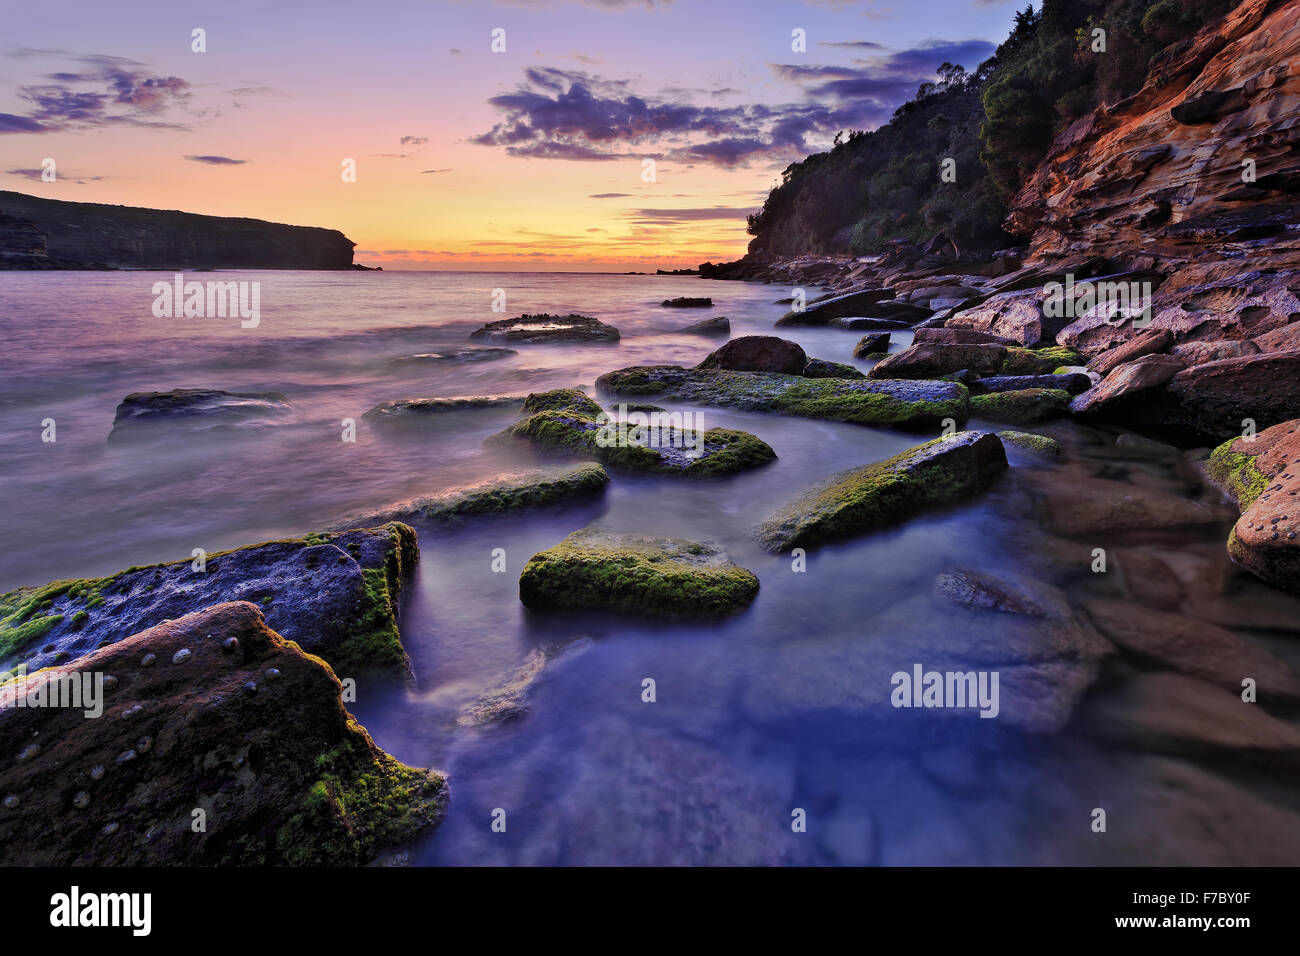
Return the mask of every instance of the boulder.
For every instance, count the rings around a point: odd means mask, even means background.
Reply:
[[[970,417],[1008,424],[1032,424],[1058,418],[1068,413],[1071,399],[1070,393],[1060,389],[1044,388],[1030,388],[1020,390],[997,392],[972,396],[970,400]]]
[[[245,427],[271,423],[292,412],[288,398],[278,392],[232,392],[215,389],[175,389],[167,392],[141,392],[128,394],[117,406],[110,441],[116,441],[151,436],[177,422],[183,422],[190,430],[220,427]]]
[[[1059,389],[1075,394],[1081,393],[1091,388],[1092,382],[1088,375],[1079,373],[994,376],[974,380],[968,385],[973,395],[1029,389]]]
[[[774,336],[751,335],[739,337],[728,342],[705,358],[696,368],[701,369],[720,369],[734,371],[768,372],[782,374],[801,375],[808,363],[808,358],[804,351],[797,343]]]
[[[967,368],[979,374],[992,374],[1001,368],[1007,356],[1006,347],[998,345],[948,345],[914,344],[880,361],[867,373],[870,379],[914,379],[935,378]]]
[[[1272,585],[1300,594],[1300,420],[1291,420],[1258,433],[1253,442],[1241,438],[1225,443],[1212,454],[1207,471],[1233,492],[1242,511],[1228,539],[1228,552],[1232,559]]]
[[[302,538],[271,542],[169,563],[129,569],[108,577],[63,580],[37,587],[22,587],[0,597],[0,665],[9,670],[22,662],[32,671],[78,658],[161,623],[219,603],[248,600],[261,607],[269,625],[309,653],[325,658],[338,673],[354,677],[363,672],[408,673],[409,661],[401,643],[397,623],[399,596],[420,555],[414,530],[398,522],[378,527],[308,535]]]
[[[1264,353],[1206,363],[1182,370],[1172,377],[1163,391],[1144,404],[1135,426],[1162,429],[1187,444],[1214,444],[1240,432],[1244,419],[1254,420],[1257,428],[1264,428],[1300,417],[1300,351]]]
[[[776,322],[776,326],[803,325],[827,325],[831,319],[860,315],[864,312],[874,314],[873,307],[886,300],[893,299],[896,293],[891,289],[873,289],[854,292],[825,299],[800,310],[791,311]]]
[[[998,436],[985,432],[959,432],[910,449],[891,459],[843,472],[809,489],[764,521],[757,532],[763,545],[771,551],[787,551],[873,531],[898,522],[924,510],[966,498],[986,488],[1008,467],[1005,453]]]
[[[693,404],[739,408],[743,410],[773,412],[866,425],[905,428],[937,427],[948,417],[963,423],[968,415],[968,390],[958,383],[899,380],[885,381],[829,379],[811,379],[800,376],[680,368],[676,366],[637,366],[606,373],[596,380],[597,393],[608,396],[651,396]]]
[[[1173,334],[1166,329],[1148,329],[1139,332],[1127,341],[1096,356],[1086,365],[1088,369],[1104,376],[1119,366],[1146,355],[1164,351],[1173,343]]]
[[[0,735],[9,751],[0,762],[0,861],[9,866],[332,866],[365,864],[392,846],[412,840],[444,816],[447,787],[439,775],[402,764],[381,750],[342,705],[340,683],[330,668],[269,628],[253,604],[231,601],[158,624],[75,661],[21,677],[0,692],[30,700],[102,678],[103,718],[86,720],[80,707],[0,707]],[[197,832],[192,826],[195,809],[203,809],[206,826]]]
[[[758,593],[759,581],[753,573],[732,563],[725,553],[708,544],[636,534],[621,534],[582,528],[553,547],[533,555],[521,573],[519,585],[520,599],[528,608],[601,609],[672,618],[711,618],[733,614],[747,607]]]
[[[1258,353],[1262,351],[1268,351],[1251,341],[1228,340],[1215,342],[1199,341],[1190,341],[1177,344],[1168,349],[1171,355],[1182,360],[1186,367],[1229,358],[1237,358]],[[1297,343],[1296,348],[1300,348],[1300,343]]]
[[[864,335],[855,346],[853,352],[853,357],[859,359],[874,354],[887,352],[890,344],[890,332],[879,332]]]
[[[677,330],[678,334],[692,334],[710,336],[729,336],[731,331],[729,320],[726,316],[718,316],[687,325]]]
[[[1056,373],[1059,369],[1078,365],[1081,359],[1078,353],[1068,348],[1057,346],[1047,346],[1034,349],[1014,346],[1007,348],[1006,358],[1000,371],[1001,375],[1035,375]]]
[[[808,378],[864,379],[866,376],[855,366],[815,358],[810,359],[802,372],[802,376]]]
[[[1030,289],[997,293],[977,306],[959,311],[946,320],[946,329],[961,329],[984,333],[1011,340],[1017,344],[1030,347],[1053,340],[1057,332],[1066,325],[1066,320],[1048,319],[1043,315],[1041,290]]]
[[[1015,345],[1020,343],[1013,339],[967,328],[952,328],[945,326],[929,328],[916,328],[913,337],[913,344],[952,345]]]
[[[1104,413],[1122,413],[1128,405],[1126,400],[1139,396],[1151,389],[1161,387],[1185,367],[1182,359],[1173,355],[1149,354],[1136,360],[1114,368],[1101,383],[1074,398],[1070,404],[1070,411],[1076,415],[1100,415]]]
[[[563,316],[544,314],[525,314],[515,318],[490,322],[469,334],[472,340],[502,341],[518,344],[560,344],[590,342],[617,342],[621,336],[618,329],[603,323],[593,317],[575,314]]]

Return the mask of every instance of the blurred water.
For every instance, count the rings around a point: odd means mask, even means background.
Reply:
[[[764,469],[710,483],[617,475],[602,503],[466,524],[451,532],[420,526],[421,562],[403,609],[403,637],[418,679],[412,690],[363,693],[353,709],[382,747],[409,763],[449,772],[453,806],[444,826],[408,853],[416,863],[1064,863],[1215,860],[1218,839],[1185,827],[1164,842],[1122,838],[1169,817],[1169,805],[1146,798],[1130,806],[1117,839],[1102,843],[1088,829],[1088,811],[1102,801],[1120,802],[1158,775],[1150,757],[1099,745],[1072,724],[1059,735],[1024,734],[1005,722],[895,710],[888,705],[889,674],[918,662],[913,633],[950,634],[961,626],[957,608],[926,599],[936,573],[962,566],[995,576],[1028,574],[1078,593],[1112,594],[1110,584],[1088,580],[1089,546],[1042,533],[1038,492],[1070,474],[1024,460],[989,494],[967,505],[810,555],[806,573],[756,547],[752,525],[804,486],[833,472],[887,457],[932,436],[709,408],[704,423],[753,431],[774,447],[780,459]],[[479,480],[529,460],[527,450],[485,450],[482,440],[514,419],[510,408],[453,413],[415,429],[376,432],[361,415],[379,402],[410,397],[504,394],[593,383],[601,372],[631,364],[696,363],[719,342],[672,331],[709,315],[729,315],[733,336],[771,332],[787,288],[680,277],[533,274],[261,272],[211,277],[262,282],[260,327],[242,330],[237,319],[155,319],[150,311],[155,273],[0,273],[0,332],[6,345],[6,373],[0,385],[0,483],[7,512],[0,542],[0,590],[219,550],[332,525],[349,513]],[[532,614],[517,601],[517,575],[529,556],[591,521],[608,528],[715,541],[762,580],[754,606],[721,624],[664,623],[600,614]],[[180,387],[281,391],[293,402],[293,416],[271,427],[174,435],[143,444],[107,444],[116,404],[129,392]],[[471,329],[503,316],[490,310],[494,289],[506,290],[506,316],[543,311],[593,314],[624,333],[615,346],[521,346],[510,359],[460,365],[395,362],[413,354],[466,347]],[[457,710],[520,665],[531,649],[580,635],[595,639],[554,661],[531,693],[525,719],[473,730],[454,725]],[[859,334],[840,330],[782,330],[815,357],[848,362]],[[1150,542],[1219,568],[1226,525]],[[1123,479],[1181,496],[1191,492],[1167,467],[1137,462]],[[1055,428],[1088,475],[1114,465],[1090,462],[1098,436],[1064,424]],[[658,302],[679,295],[712,295],[714,310],[664,310]],[[345,417],[359,423],[355,444],[339,440]],[[46,417],[57,421],[57,443],[39,441]],[[507,574],[490,571],[494,548],[506,551]],[[806,834],[790,830],[796,807],[809,816]],[[507,811],[506,833],[489,829],[496,808]],[[646,677],[657,682],[657,702],[640,700]],[[1093,696],[1118,679],[1110,664]],[[1283,614],[1294,606],[1264,590]]]

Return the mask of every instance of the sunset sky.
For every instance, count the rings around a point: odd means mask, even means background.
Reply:
[[[74,3],[8,5],[0,48],[0,188],[54,198],[167,208],[338,228],[357,243],[357,261],[386,268],[655,270],[737,258],[746,248],[745,221],[789,162],[829,146],[835,130],[876,127],[947,59],[973,69],[1009,31],[1016,0],[882,0],[878,2],[739,0],[514,0],[510,2],[318,2]],[[45,159],[55,159],[58,181],[42,183],[39,172]],[[206,31],[206,52],[191,51],[193,29]],[[806,53],[791,50],[794,29],[806,31]],[[342,182],[342,161],[356,161],[356,182]],[[505,30],[505,53],[491,51],[496,28]],[[655,182],[643,182],[644,159],[655,160]]]

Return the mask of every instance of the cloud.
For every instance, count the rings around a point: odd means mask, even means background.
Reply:
[[[109,177],[103,176],[93,176],[75,175],[64,173],[59,173],[56,182],[63,183],[85,184],[89,182],[103,181]],[[18,168],[5,171],[7,175],[17,176],[35,182],[43,182],[44,169]]]
[[[400,138],[400,145],[415,145],[417,146],[427,144],[430,138],[411,135],[407,135]]]
[[[645,208],[632,211],[629,216],[637,225],[672,225],[684,222],[692,222],[714,220],[725,220],[731,222],[742,220],[751,213],[758,211],[757,207],[746,208],[715,206],[714,207],[674,209],[668,208]]]
[[[910,49],[883,52],[860,59],[853,65],[770,64],[775,76],[795,87],[795,101],[781,104],[698,105],[688,89],[668,88],[647,96],[632,91],[628,80],[614,80],[554,67],[528,67],[517,89],[493,97],[487,102],[502,115],[489,131],[470,138],[470,143],[502,148],[509,156],[591,162],[652,157],[731,168],[756,163],[783,164],[807,154],[839,130],[875,128],[889,119],[897,107],[914,95],[921,83],[936,79],[936,70],[945,61],[973,67],[993,53],[994,44],[980,40],[928,42]],[[883,49],[867,40],[841,43],[863,50]]]
[[[74,56],[61,51],[21,50],[9,56],[23,57],[62,56],[77,64],[77,69],[48,73],[41,78],[46,81],[17,87],[15,95],[31,105],[26,115],[0,114],[0,133],[40,133],[119,125],[173,129],[188,129],[188,125],[163,118],[163,114],[175,109],[186,109],[190,95],[190,84],[180,77],[157,75],[136,61],[125,58],[98,54]]]
[[[817,45],[822,46],[848,48],[886,49],[883,45],[872,41],[818,41]],[[997,0],[997,2],[1003,2],[1003,0]]]
[[[452,168],[443,168],[439,169],[430,169],[422,170],[420,174],[432,174],[443,173],[452,171]]]
[[[617,193],[599,193],[597,194],[592,194],[587,198],[598,199],[627,198],[633,194]]]
[[[247,163],[247,160],[237,159],[216,155],[185,155],[184,159],[191,161],[212,165],[242,165]]]

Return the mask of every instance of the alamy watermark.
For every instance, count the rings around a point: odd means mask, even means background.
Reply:
[[[896,708],[979,708],[981,718],[996,718],[1000,710],[999,697],[999,671],[982,671],[954,672],[925,671],[923,665],[916,663],[911,672],[897,671],[891,676],[891,703]]]
[[[250,329],[260,325],[260,281],[186,281],[184,274],[175,274],[173,283],[159,281],[152,286],[152,293],[155,297],[151,313],[158,318],[214,318],[239,317],[241,328]]]
[[[0,710],[12,708],[59,708],[82,709],[86,718],[99,718],[103,713],[104,691],[104,674],[100,672],[55,672],[21,683],[28,676],[25,663],[11,671],[0,672]]]

